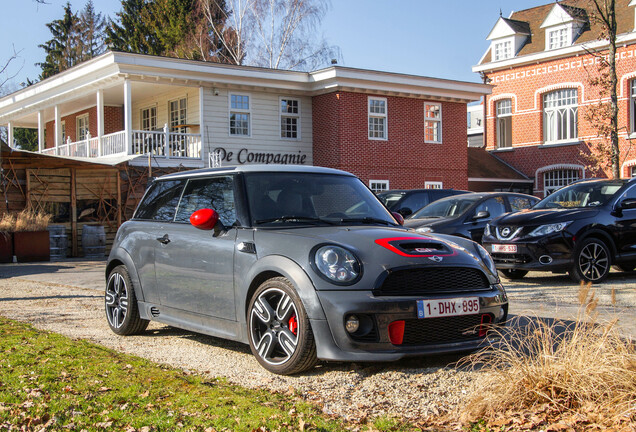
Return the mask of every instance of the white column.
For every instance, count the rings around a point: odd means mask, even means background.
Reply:
[[[125,133],[125,142],[126,146],[127,154],[131,154],[132,136],[132,107],[131,86],[131,82],[127,78],[124,82],[124,101]]]
[[[204,112],[205,103],[204,105],[204,89],[201,85],[199,88],[199,114],[200,118],[199,121],[200,129],[199,127],[200,139],[200,154],[201,158],[205,163],[205,149],[211,147],[204,139],[205,135]]]
[[[7,138],[7,142],[8,146],[13,148],[14,146],[14,129],[13,122],[9,120],[7,127],[7,134],[8,132]]]
[[[55,141],[55,148],[59,147],[62,143],[62,136],[61,117],[60,110],[58,105],[55,105],[54,110],[54,122],[55,138],[54,143]],[[57,155],[57,151],[56,149],[56,153]]]
[[[39,110],[37,115],[38,121],[38,150],[41,154],[46,145],[45,140],[45,128],[44,115],[43,111]]]
[[[97,129],[98,147],[98,151],[97,155],[102,157],[102,137],[104,134],[104,110],[103,89],[98,90],[96,95],[97,113]]]

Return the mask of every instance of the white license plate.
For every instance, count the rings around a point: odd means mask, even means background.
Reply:
[[[478,297],[467,297],[463,298],[442,299],[430,300],[417,300],[418,319],[428,318],[443,317],[465,315],[475,314],[479,313],[480,308],[479,299]]]
[[[492,252],[495,253],[516,253],[517,251],[517,245],[513,244],[492,244]]]

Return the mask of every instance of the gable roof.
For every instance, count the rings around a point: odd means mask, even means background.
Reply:
[[[483,148],[468,147],[468,178],[472,181],[477,181],[481,179],[484,181],[493,179],[518,181],[523,182],[532,182],[529,178],[519,171],[518,171],[502,160]]]
[[[529,29],[530,36],[517,54],[517,58],[522,56],[536,53],[545,52],[545,30],[541,26],[556,4],[551,3],[511,13],[509,20],[526,23]],[[576,20],[586,19],[588,23],[584,27],[574,44],[581,44],[598,40],[602,31],[602,25],[592,18],[595,12],[592,0],[562,0],[557,4]],[[616,0],[617,35],[633,32],[635,26],[634,19],[634,9],[630,4],[634,0]],[[481,65],[493,62],[490,47],[479,63]]]

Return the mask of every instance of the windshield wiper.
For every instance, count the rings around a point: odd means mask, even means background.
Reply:
[[[295,216],[291,215],[289,216],[283,216],[265,219],[257,220],[255,222],[256,224],[260,224],[278,222],[310,222],[322,224],[335,225],[335,222],[320,218],[303,216]]]
[[[367,224],[378,223],[386,225],[390,225],[394,226],[397,224],[382,219],[371,217],[363,217],[361,218],[346,218],[340,219],[341,224],[342,223],[362,223]]]

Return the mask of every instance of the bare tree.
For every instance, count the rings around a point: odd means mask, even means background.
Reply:
[[[590,0],[591,9],[590,20],[600,25],[601,31],[598,40],[607,40],[609,46],[601,52],[589,52],[599,60],[598,74],[590,79],[590,83],[599,90],[599,103],[589,108],[586,118],[596,130],[601,140],[596,143],[588,145],[589,152],[585,156],[593,170],[603,170],[610,169],[613,178],[620,178],[621,152],[619,142],[619,129],[618,118],[619,110],[617,98],[616,49],[617,28],[615,0]],[[609,103],[602,100],[609,97]]]
[[[18,75],[21,70],[24,63],[15,69],[12,68],[12,64],[18,61],[21,50],[16,52],[15,46],[12,46],[12,50],[13,52],[9,58],[0,68],[0,95],[2,94],[2,90],[6,83],[14,78]]]
[[[300,69],[309,70],[328,63],[332,58],[340,56],[337,47],[329,46],[323,38],[317,38],[316,33],[329,6],[328,0],[227,0],[227,9],[226,26],[222,28],[214,28],[214,36],[222,42],[236,64],[247,64],[278,69]],[[205,2],[208,19],[213,16],[215,0],[200,0]]]

